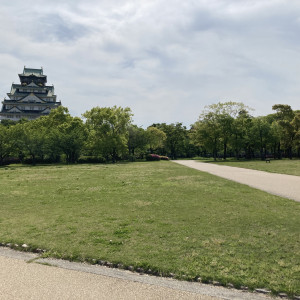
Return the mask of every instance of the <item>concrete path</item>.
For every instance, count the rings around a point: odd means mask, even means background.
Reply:
[[[247,185],[251,187],[265,191],[269,193],[294,200],[300,202],[300,176],[296,176],[272,173],[249,169],[206,163],[196,161],[192,160],[177,160],[173,162],[212,174],[221,177]]]
[[[221,287],[217,287],[198,283],[184,282],[171,279],[138,274],[127,271],[99,266],[80,263],[72,263],[67,261],[51,259],[42,259],[36,254],[15,251],[8,248],[0,247],[0,299],[10,300],[45,299],[107,299],[111,300],[118,299],[176,299],[191,300],[195,299],[206,300],[231,299],[252,300],[265,300],[276,299],[262,294],[252,293]]]

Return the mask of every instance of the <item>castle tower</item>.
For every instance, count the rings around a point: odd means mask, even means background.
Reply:
[[[0,119],[8,119],[16,121],[20,120],[22,118],[26,118],[30,120],[35,119],[41,116],[49,114],[51,109],[57,108],[62,103],[56,101],[57,96],[54,93],[54,86],[50,86],[46,85],[47,81],[47,76],[43,74],[43,69],[33,69],[24,67],[23,73],[19,74],[20,84],[12,84],[11,91],[7,95],[10,99],[4,99],[2,103],[2,108],[0,112]]]

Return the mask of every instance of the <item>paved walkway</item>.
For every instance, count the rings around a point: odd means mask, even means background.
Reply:
[[[294,200],[300,202],[300,176],[296,176],[272,173],[249,169],[233,167],[208,163],[199,162],[194,160],[177,160],[173,162],[212,174],[221,177],[247,185],[251,187],[265,191],[269,193]]]
[[[109,300],[120,299],[143,299],[202,300],[239,299],[246,300],[270,300],[275,299],[261,294],[245,292],[236,290],[196,283],[179,281],[173,279],[154,277],[156,276],[141,275],[123,270],[109,268],[101,266],[78,263],[74,263],[62,260],[48,259],[39,258],[38,254],[20,252],[5,248],[0,246],[0,299],[12,300],[39,299],[82,299],[86,300],[93,299]]]

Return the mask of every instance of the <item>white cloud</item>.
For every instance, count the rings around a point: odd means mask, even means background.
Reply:
[[[244,1],[228,0],[176,1],[100,1],[96,0],[56,1],[17,1],[0,5],[2,16],[0,20],[0,92],[1,96],[9,91],[11,82],[18,80],[17,73],[21,72],[24,65],[32,67],[44,66],[44,72],[48,77],[48,83],[54,84],[58,96],[74,115],[78,115],[95,106],[109,106],[118,105],[131,107],[136,124],[147,126],[154,122],[183,122],[188,125],[196,121],[204,106],[224,100],[241,101],[256,109],[256,114],[267,114],[272,112],[271,108],[274,103],[288,103],[295,109],[299,109],[298,97],[300,90],[297,80],[299,78],[300,46],[299,38],[300,24],[299,17],[300,3],[293,1],[270,0]]]

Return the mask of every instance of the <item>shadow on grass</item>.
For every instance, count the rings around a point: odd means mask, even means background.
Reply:
[[[20,164],[0,165],[0,170],[2,169],[13,170],[17,168],[26,168],[45,167],[53,167],[62,168],[67,166],[84,165],[126,165],[134,163],[149,163],[149,161],[144,160],[140,159],[142,160],[130,161],[120,161],[113,163],[115,162],[95,163],[52,163],[54,164],[49,163],[41,164],[43,163],[35,164]]]
[[[225,160],[223,158],[214,160],[213,158],[195,158],[192,160],[196,160],[205,163],[221,163],[219,164],[226,163],[244,163],[255,162],[263,162],[266,160],[258,158],[252,159],[248,159],[240,158],[242,159],[229,158]],[[295,157],[297,158],[293,158],[292,160],[288,158],[277,159],[273,159],[271,160],[278,161],[299,161],[300,159],[300,158]]]
[[[257,159],[238,159],[240,160],[230,158],[225,160],[223,159],[217,159],[215,160],[211,158],[208,158],[204,159],[193,159],[204,163],[221,163],[219,164],[226,163],[231,163],[254,162],[260,162],[265,160]]]

